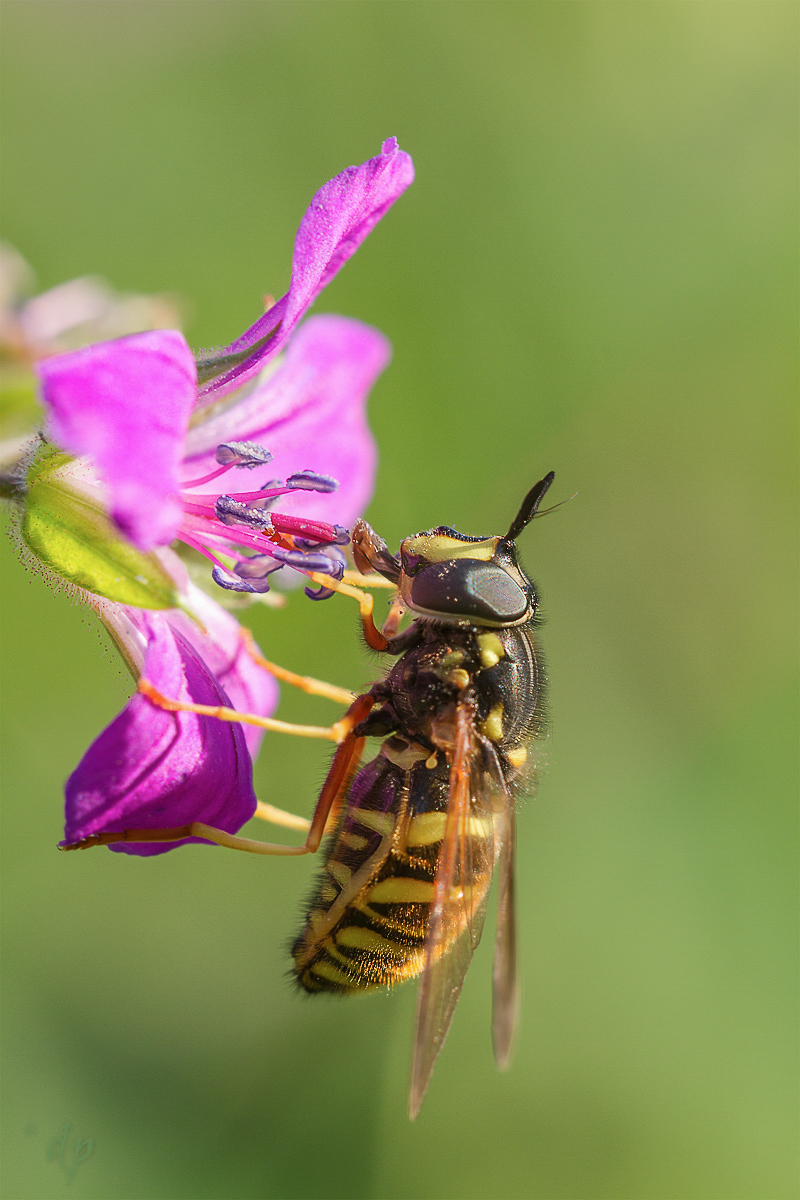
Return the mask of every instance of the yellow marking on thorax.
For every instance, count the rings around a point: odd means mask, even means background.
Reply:
[[[464,652],[461,650],[450,650],[442,657],[439,664],[441,668],[445,669],[459,666],[464,658]]]
[[[527,760],[528,752],[526,747],[522,746],[507,751],[506,756],[511,766],[517,768],[523,766]]]
[[[379,904],[418,903],[430,903],[433,899],[434,886],[432,882],[403,877],[384,879],[373,887],[368,894],[368,902]]]
[[[462,668],[456,668],[446,673],[446,680],[461,690],[463,690],[468,687],[470,680],[468,672]]]
[[[321,899],[327,903],[329,903],[333,901],[339,893],[337,888],[333,884],[327,883],[322,885],[320,892]]]
[[[480,731],[491,741],[497,743],[501,741],[503,736],[502,718],[503,714],[503,702],[498,702],[490,711],[487,716],[481,724]]]
[[[505,655],[505,650],[499,636],[494,633],[484,633],[477,637],[482,666],[485,668],[490,668],[496,665]]]

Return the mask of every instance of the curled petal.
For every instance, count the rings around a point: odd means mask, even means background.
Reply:
[[[224,394],[251,377],[284,346],[299,319],[404,190],[413,182],[414,170],[410,156],[399,149],[396,138],[389,138],[384,143],[380,154],[358,166],[348,167],[317,192],[304,216],[297,233],[292,266],[292,279],[289,291],[237,340],[219,353],[219,358],[246,355],[201,389],[201,401]]]
[[[66,785],[66,843],[76,842],[92,834],[134,828],[158,828],[178,826],[198,820],[234,834],[255,812],[251,762],[242,727],[189,713],[167,713],[138,693],[88,750]],[[161,614],[139,613],[135,621],[148,639],[144,670],[157,689],[172,697],[210,705],[228,704],[230,699],[192,644]],[[146,856],[163,853],[183,843],[120,843],[110,847],[121,852]]]
[[[376,330],[353,319],[337,316],[314,316],[302,324],[289,346],[283,363],[267,381],[231,408],[190,430],[187,441],[185,472],[200,476],[214,469],[217,444],[227,439],[253,440],[268,446],[273,455],[273,466],[284,479],[304,472],[310,467],[339,481],[339,489],[330,495],[298,489],[281,501],[281,509],[311,519],[324,519],[348,526],[365,511],[374,487],[376,448],[366,420],[366,399],[376,379],[388,363],[391,353],[388,341]],[[213,490],[213,482],[200,487],[198,491]]]
[[[70,353],[46,359],[37,364],[52,439],[72,454],[90,456],[110,494],[112,516],[123,533],[143,552],[172,541],[180,522],[179,471],[188,422],[196,394],[196,371],[193,356],[183,336],[176,330],[157,330],[97,344]]]

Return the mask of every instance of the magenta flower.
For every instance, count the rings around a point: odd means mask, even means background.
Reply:
[[[257,805],[252,782],[252,765],[262,734],[259,728],[226,723],[188,713],[169,713],[155,706],[138,693],[86,752],[66,786],[65,846],[96,834],[134,828],[174,827],[198,820],[234,834],[253,816]],[[103,602],[99,613],[134,669],[171,697],[203,704],[232,706],[267,717],[276,706],[278,689],[274,679],[254,662],[242,638],[238,622],[198,589],[191,589],[192,606],[205,625],[205,634],[182,612],[153,613]],[[185,842],[163,843],[118,843],[109,848],[126,853],[149,856],[166,852]]]
[[[389,359],[389,345],[378,331],[346,317],[321,316],[310,319],[293,340],[277,371],[230,409],[190,430],[187,426],[195,404],[194,359],[177,331],[155,331],[95,345],[39,363],[51,437],[61,446],[90,458],[107,492],[112,517],[125,536],[143,552],[178,539],[211,559],[218,584],[244,591],[267,591],[270,572],[284,565],[336,575],[343,565],[334,547],[347,541],[346,529],[370,499],[377,455],[364,412],[370,387]],[[222,492],[218,479],[231,470],[266,468],[282,477]],[[247,551],[233,575],[220,556],[234,554]],[[270,507],[278,497],[290,497],[291,512],[273,512]]]
[[[389,345],[379,332],[355,320],[332,316],[313,317],[286,343],[302,314],[413,178],[412,160],[389,138],[378,157],[343,172],[318,191],[297,232],[290,291],[233,345],[197,364],[181,333],[170,329],[142,333],[43,360],[38,366],[50,437],[85,464],[69,478],[103,501],[120,531],[141,551],[155,551],[173,577],[183,570],[167,545],[177,538],[213,561],[215,581],[236,591],[267,592],[269,574],[284,566],[341,577],[346,528],[363,510],[372,492],[376,453],[364,414],[368,391],[389,359]],[[99,833],[180,826],[197,820],[234,834],[255,812],[251,760],[258,748],[261,731],[192,714],[165,712],[138,693],[89,749],[67,783],[65,844],[74,844]],[[179,610],[149,612],[90,596],[134,674],[145,676],[162,694],[200,704],[225,705],[268,717],[278,700],[275,681],[251,656],[236,620],[184,579],[179,590],[185,605],[206,631]],[[221,493],[218,480],[228,471],[265,468],[280,478],[258,481],[258,486]],[[177,843],[115,844],[126,853],[153,855],[176,847]],[[285,357],[267,377],[258,378],[265,365],[286,346]],[[236,391],[223,412],[209,403]]]
[[[95,345],[38,363],[50,435],[65,451],[91,459],[107,492],[110,512],[118,528],[143,552],[179,538],[214,561],[216,582],[241,590],[266,591],[268,573],[282,565],[334,574],[341,572],[341,556],[324,550],[345,542],[344,528],[359,514],[372,491],[376,451],[364,417],[365,396],[390,356],[384,337],[366,325],[340,317],[317,317],[304,327],[290,345],[284,363],[265,381],[242,393],[234,406],[202,423],[209,404],[252,380],[283,347],[302,314],[413,178],[412,160],[389,138],[378,157],[348,169],[320,189],[303,218],[296,239],[290,290],[234,344],[198,364],[179,331],[157,330]],[[233,467],[256,469],[272,459],[280,478],[256,487],[222,494],[214,480]],[[232,576],[220,556],[236,548],[249,552]],[[291,495],[290,512],[269,512],[275,499]],[[320,503],[342,481],[337,499]]]

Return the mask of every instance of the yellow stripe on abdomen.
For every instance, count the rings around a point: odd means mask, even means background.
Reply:
[[[352,925],[339,930],[336,936],[337,944],[343,948],[360,950],[372,954],[387,954],[404,956],[408,953],[407,948],[367,927]]]
[[[431,903],[433,899],[434,887],[432,882],[405,877],[389,877],[374,885],[367,894],[366,900],[372,904],[408,904]]]

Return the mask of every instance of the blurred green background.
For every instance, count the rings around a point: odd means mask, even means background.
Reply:
[[[286,289],[295,228],[315,188],[349,163],[364,161],[392,133],[415,158],[418,179],[325,293],[316,310],[349,313],[384,329],[396,353],[370,404],[382,460],[370,519],[390,542],[437,522],[479,533],[504,529],[531,483],[555,468],[557,498],[578,498],[524,534],[522,553],[543,594],[552,709],[549,767],[537,798],[522,809],[518,858],[525,1010],[515,1066],[500,1077],[489,1052],[490,939],[480,948],[419,1122],[404,1115],[415,987],[340,1003],[300,999],[286,980],[286,948],[316,865],[193,848],[155,859],[57,854],[63,778],[127,697],[130,683],[88,614],[23,570],[4,539],[5,1042],[4,1197],[205,1198],[776,1200],[796,1196],[794,992],[795,623],[796,5],[779,2],[526,3],[6,2],[4,6],[4,234],[38,269],[41,287],[95,272],[122,289],[182,296],[193,345],[226,343],[256,317],[263,293]],[[291,667],[359,688],[374,675],[346,600],[311,607],[295,594],[286,609],[248,617],[266,653]],[[270,738],[256,770],[260,797],[309,814],[326,765],[324,748]],[[45,1151],[64,1124],[94,1147],[71,1181]],[[325,701],[284,694],[280,715],[315,721],[334,715]]]

